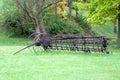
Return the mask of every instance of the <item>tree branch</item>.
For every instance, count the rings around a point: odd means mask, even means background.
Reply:
[[[24,10],[22,11],[25,11],[30,18],[34,18],[29,14],[29,12],[26,7],[25,0],[23,5],[18,1],[20,0],[16,0],[18,5]]]
[[[54,2],[49,4],[40,11],[42,11],[47,8],[56,3],[60,2],[61,0]]]

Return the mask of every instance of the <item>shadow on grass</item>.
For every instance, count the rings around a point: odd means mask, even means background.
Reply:
[[[38,53],[34,53],[34,52],[32,53],[38,56],[41,55],[74,55],[83,56],[81,55],[86,56],[106,56],[111,55],[113,54],[108,54],[100,52],[92,52],[88,53],[90,52],[77,51],[73,51],[61,50],[46,50],[46,51],[42,49],[42,51],[41,49]]]

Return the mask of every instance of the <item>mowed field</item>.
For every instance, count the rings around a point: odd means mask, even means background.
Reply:
[[[75,52],[71,51],[50,51],[52,50],[44,51],[41,47],[41,49],[38,54],[32,53],[34,52],[30,49],[27,49],[19,53],[20,54],[13,55],[14,52],[24,47],[25,46],[18,46],[14,45],[14,46],[11,45],[7,46],[4,45],[0,46],[0,80],[120,80],[120,54],[119,50],[112,50],[112,54],[94,53]]]
[[[19,53],[20,54],[13,55],[14,52],[24,47],[29,40],[30,42],[30,40],[22,38],[9,38],[2,33],[2,31],[1,30],[0,37],[0,80],[120,80],[120,50],[117,49],[116,50],[114,45],[110,47],[112,54],[107,54],[95,52],[96,53],[88,53],[72,51],[51,51],[53,50],[44,51],[41,47],[41,49],[38,54],[35,54],[32,49],[27,49]]]
[[[0,80],[120,80],[120,50],[116,49],[115,50],[116,46],[114,45],[110,47],[112,54],[107,54],[95,52],[93,53],[89,53],[69,51],[51,51],[53,50],[44,51],[41,47],[41,49],[38,54],[35,54],[31,49],[27,49],[19,53],[20,54],[13,55],[14,52],[24,47],[29,40],[30,42],[30,40],[22,38],[10,38],[5,35],[3,31],[0,31]],[[111,33],[110,36],[112,36]]]

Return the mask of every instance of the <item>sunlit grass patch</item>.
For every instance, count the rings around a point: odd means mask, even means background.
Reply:
[[[0,79],[3,80],[69,80],[92,80],[119,80],[120,78],[119,74],[120,74],[120,60],[119,49],[118,51],[116,50],[113,51],[113,54],[92,53],[77,52],[71,51],[55,51],[51,50],[45,51],[42,49],[41,50],[38,54],[31,52],[31,50],[27,49],[19,53],[20,54],[13,55],[14,52],[24,47],[25,46],[0,46]]]

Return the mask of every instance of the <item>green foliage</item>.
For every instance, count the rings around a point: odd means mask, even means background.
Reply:
[[[61,33],[63,30],[65,25],[63,21],[54,21],[52,25],[51,23],[50,26],[49,30],[50,34],[54,34]]]
[[[120,0],[92,0],[90,3],[90,12],[88,17],[88,21],[94,24],[97,24],[95,23],[99,24],[103,24],[107,22],[107,21],[111,21],[115,19],[116,17],[117,19],[117,16],[120,11],[118,10],[118,6],[120,2]]]
[[[26,23],[24,28],[26,32],[27,30],[28,34],[25,35],[29,35],[29,34],[34,32],[34,23],[33,25],[30,21],[29,23]]]
[[[34,33],[34,25],[30,23],[27,23],[23,25],[21,25],[21,23],[19,19],[20,18],[8,17],[5,22],[4,24],[5,26],[4,27],[6,28],[6,32],[10,34],[8,35],[9,37],[20,36],[27,36],[31,34],[33,31]]]
[[[83,33],[83,29],[78,25],[80,24],[78,24],[73,20],[71,21],[66,21],[66,23],[65,27],[63,31],[63,33],[67,34],[71,33],[74,34],[78,34]]]
[[[28,35],[33,32],[34,28],[33,24],[29,23],[32,21],[30,20],[29,22],[29,20],[25,22],[23,20],[24,16],[23,13],[24,15],[23,11],[22,11],[16,7],[15,2],[12,0],[3,0],[3,3],[1,7],[2,7],[1,10],[0,14],[2,15],[0,15],[1,19],[1,24],[7,29],[5,29],[7,33],[8,33],[10,37],[17,36],[24,36]],[[28,16],[27,19],[29,19]]]
[[[1,11],[2,8],[3,2],[2,0],[0,0],[0,11]],[[0,13],[2,13],[0,12]]]
[[[87,20],[88,19],[84,16],[82,16],[84,15],[80,13],[80,15],[79,13],[77,17],[75,17],[76,23],[77,21],[82,28],[83,28],[85,33],[91,33],[91,27]]]
[[[73,8],[76,9],[77,8],[79,10],[88,10],[89,8],[89,4],[87,3],[78,2],[74,2],[73,4]]]
[[[69,34],[67,33],[75,34],[79,33],[77,34],[82,33],[83,33],[83,29],[78,25],[80,24],[77,24],[74,20],[70,21],[66,20],[57,20],[56,22],[55,18],[52,18],[51,22],[49,22],[48,26],[49,24],[49,27],[48,32],[52,35],[54,35],[60,33]]]
[[[19,22],[13,18],[9,17],[10,18],[7,18],[5,22],[6,26],[5,26],[8,33],[9,31],[9,36],[17,36],[18,34],[18,37],[21,33],[21,31],[18,26],[19,26]]]
[[[58,16],[57,21],[53,14],[47,13],[46,11],[46,16],[50,16],[49,17],[45,17],[44,21],[45,23],[48,27],[47,26],[47,31],[52,35],[54,35],[60,33],[66,33],[64,34],[70,33],[74,33],[72,34],[78,33],[82,33],[83,31],[83,29],[79,26],[78,22],[77,24],[74,20],[65,20],[61,19],[59,15]]]
[[[15,4],[13,0],[2,0],[1,12],[0,13],[2,16],[1,17],[2,21],[6,21],[7,18],[12,17],[16,17],[16,15],[18,11],[17,12]]]

